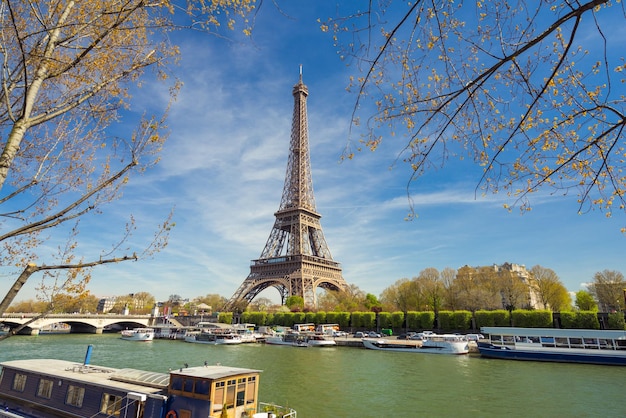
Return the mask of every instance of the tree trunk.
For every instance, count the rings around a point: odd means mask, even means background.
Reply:
[[[7,293],[5,297],[0,304],[0,315],[4,314],[5,312],[19,292],[22,287],[33,273],[39,270],[39,267],[33,263],[29,263],[24,270],[20,275],[14,284]]]

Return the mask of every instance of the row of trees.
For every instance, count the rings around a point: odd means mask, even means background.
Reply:
[[[466,265],[458,270],[447,268],[440,272],[434,268],[428,268],[420,272],[418,276],[411,279],[401,279],[383,291],[380,302],[403,311],[414,310],[467,310],[473,312],[480,309],[505,309],[510,310],[524,308],[561,310],[568,309],[571,304],[571,299],[567,290],[554,271],[535,265],[526,276],[524,268],[522,275],[510,265],[504,265],[504,269],[493,266],[472,268]]]
[[[318,311],[327,312],[349,312],[364,311],[368,312],[453,311],[469,311],[506,309],[510,312],[516,309],[535,309],[559,312],[572,310],[613,312],[625,310],[626,280],[621,272],[608,270],[596,273],[586,289],[576,292],[574,301],[556,273],[550,269],[535,265],[522,277],[505,263],[504,268],[495,266],[474,268],[465,266],[457,270],[446,268],[440,271],[434,268],[425,269],[412,279],[403,278],[383,290],[379,298],[363,291],[353,284],[344,292],[324,292],[318,296],[318,306],[314,309],[304,306],[303,298],[296,296],[288,297],[285,303],[287,310],[294,312]],[[158,302],[161,307],[169,307],[170,312],[177,313],[194,314],[198,312],[197,305],[209,305],[211,312],[221,312],[228,298],[217,294],[208,294],[187,301],[177,294],[171,294],[167,301]],[[147,314],[157,302],[153,296],[146,291],[117,297],[114,305],[108,312],[121,313],[126,305],[135,314]],[[70,312],[96,312],[99,299],[88,293],[76,299],[59,294],[54,301],[54,313]],[[258,297],[247,306],[242,305],[236,308],[239,312],[275,312],[286,309],[267,298]],[[44,312],[50,305],[46,302],[28,300],[12,305],[8,312]]]
[[[426,268],[412,279],[402,278],[382,291],[379,299],[374,295],[364,292],[353,284],[344,292],[327,292],[319,295],[317,309],[325,311],[371,311],[381,310],[391,312],[458,310],[470,311],[504,309],[511,311],[515,309],[547,309],[555,312],[568,311],[574,309],[589,311],[601,310],[605,312],[621,311],[625,309],[625,298],[626,280],[621,272],[609,270],[595,273],[586,290],[576,292],[574,300],[554,270],[537,265],[526,271],[523,267],[505,264],[501,266],[471,267],[465,266],[457,270],[446,268],[440,271],[434,268]],[[302,298],[291,297],[285,302],[291,311],[306,311]],[[257,310],[253,302],[248,310]]]

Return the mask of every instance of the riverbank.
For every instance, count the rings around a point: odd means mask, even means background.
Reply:
[[[605,366],[507,361],[485,359],[477,355],[458,356],[385,352],[349,346],[305,349],[261,344],[242,344],[234,346],[219,346],[187,343],[165,339],[142,343],[121,340],[117,334],[65,334],[61,335],[17,336],[0,342],[0,361],[35,358],[52,358],[83,362],[87,345],[93,345],[92,364],[120,368],[128,367],[164,373],[173,368],[217,363],[262,370],[259,397],[298,410],[298,418],[339,417],[345,418],[430,416],[435,417],[475,416],[484,417],[499,417],[505,414],[512,417],[547,416],[593,417],[598,416],[623,416],[623,404],[611,400],[622,399],[624,368]],[[361,340],[336,338],[354,344]]]

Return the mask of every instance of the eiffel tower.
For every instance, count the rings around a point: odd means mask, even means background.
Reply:
[[[299,81],[293,88],[294,106],[289,156],[284,187],[279,209],[275,214],[275,222],[269,237],[259,259],[252,260],[249,274],[227,303],[224,310],[232,310],[242,302],[249,303],[261,292],[271,286],[279,290],[282,305],[288,296],[302,296],[307,307],[316,307],[316,289],[319,287],[330,290],[344,290],[349,287],[343,278],[340,264],[334,261],[325,240],[320,222],[321,215],[317,213],[313,192],[310,164],[306,99],[308,95],[308,88],[302,83],[302,71]]]

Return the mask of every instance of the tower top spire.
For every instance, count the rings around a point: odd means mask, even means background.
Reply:
[[[301,63],[299,66],[299,80],[301,84],[302,82],[302,67],[303,67]]]

